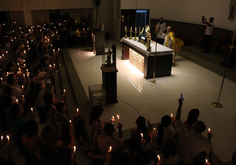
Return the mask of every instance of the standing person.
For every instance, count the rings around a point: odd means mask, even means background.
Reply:
[[[206,16],[202,16],[202,23],[205,24],[206,24],[206,28],[204,40],[204,50],[201,52],[208,54],[210,50],[210,45],[212,34],[212,32],[215,26],[214,22],[213,24],[214,19],[212,16],[209,20],[209,21],[208,23],[205,17]]]
[[[163,19],[163,17],[161,17],[160,20],[156,26],[157,27],[158,25],[159,29],[157,33],[157,43],[161,44],[162,46],[164,42],[164,37],[163,39],[162,35],[160,31],[162,31],[164,34],[166,31],[166,24]]]

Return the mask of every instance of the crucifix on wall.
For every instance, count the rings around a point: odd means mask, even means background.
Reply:
[[[132,18],[128,15],[129,16],[125,18],[128,20],[128,25],[127,26],[129,29],[129,20]]]

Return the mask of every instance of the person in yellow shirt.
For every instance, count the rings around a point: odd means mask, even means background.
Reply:
[[[166,34],[165,34],[161,31],[163,38],[165,38],[164,44],[163,45],[167,47],[172,49],[174,51],[173,56],[173,61],[172,59],[173,64],[175,62],[175,58],[178,53],[181,49],[183,47],[184,43],[183,41],[177,38],[175,38],[175,33],[171,30],[171,26],[169,26],[168,25],[167,30]]]

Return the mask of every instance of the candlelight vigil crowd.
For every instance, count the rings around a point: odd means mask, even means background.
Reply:
[[[128,149],[124,151],[124,145],[122,125],[119,120],[120,116],[116,115],[106,121],[100,120],[104,109],[101,107],[93,107],[90,118],[87,122],[84,117],[86,110],[76,109],[75,116],[69,118],[67,114],[67,109],[65,97],[67,94],[65,88],[60,97],[56,94],[54,86],[54,77],[57,72],[57,67],[56,58],[61,52],[61,47],[90,46],[89,32],[87,27],[78,27],[74,21],[63,21],[49,24],[45,21],[43,24],[38,23],[31,27],[25,28],[19,27],[15,21],[12,25],[5,24],[1,24],[0,29],[0,111],[1,128],[0,133],[1,138],[0,145],[0,164],[3,165],[17,164],[14,157],[15,151],[12,149],[15,147],[20,156],[25,158],[25,165],[60,165],[79,164],[84,165],[76,157],[79,146],[83,146],[82,152],[86,154],[89,161],[93,164],[97,165],[101,164],[112,165],[144,165],[152,163],[156,165],[210,165],[212,152],[211,139],[213,135],[210,129],[204,123],[198,119],[201,114],[199,109],[190,109],[187,119],[181,119],[181,115],[182,107],[184,102],[183,98],[176,99],[178,106],[175,114],[162,116],[161,121],[157,121],[158,124],[151,123],[142,116],[138,116],[135,122],[136,127],[131,129],[130,139],[128,141]],[[85,123],[89,123],[91,127],[91,132],[87,131]],[[209,136],[205,137],[202,134],[206,130]],[[114,131],[118,129],[118,137],[115,137]],[[39,130],[39,125],[43,125],[42,130]],[[234,155],[232,162],[236,163]]]

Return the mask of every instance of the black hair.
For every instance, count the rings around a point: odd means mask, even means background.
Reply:
[[[62,113],[64,108],[64,102],[60,102],[56,104],[56,108],[58,112]]]
[[[170,116],[168,115],[164,115],[166,116],[163,116],[161,120],[161,124],[159,125],[157,129],[158,129],[158,130],[157,145],[160,146],[164,145],[163,144],[163,131],[164,127],[168,127],[171,123],[172,120]]]
[[[104,131],[106,135],[111,136],[112,136],[115,130],[114,127],[114,125],[110,123],[106,123],[104,126]]]
[[[198,121],[199,113],[199,109],[191,109],[188,114],[187,121],[186,120],[187,124],[187,125],[191,126],[191,125],[197,121]]]
[[[143,135],[146,135],[147,131],[146,123],[146,119],[142,116],[140,116],[136,119],[136,123],[138,132],[143,133]]]

